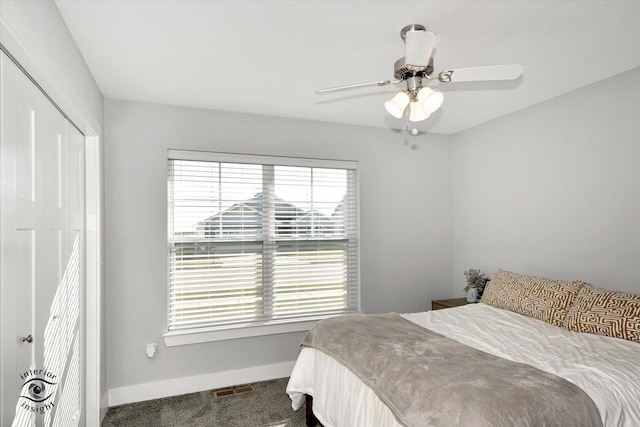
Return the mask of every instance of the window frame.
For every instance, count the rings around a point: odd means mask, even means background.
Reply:
[[[343,314],[322,314],[283,319],[277,319],[213,326],[198,327],[189,329],[169,330],[170,266],[167,256],[166,303],[165,317],[166,321],[164,337],[166,346],[174,346],[275,334],[305,331],[309,330],[318,320],[337,316]],[[358,166],[357,161],[256,155],[168,149],[167,154],[167,160],[185,160],[218,162],[301,167],[346,169],[354,170],[358,175]],[[355,301],[355,312],[361,312],[360,263],[360,229],[359,206],[359,179],[356,177],[355,188],[356,223],[355,228],[355,264],[356,268]],[[170,241],[167,233],[167,255],[170,251]],[[167,176],[167,185],[169,185],[169,176]],[[167,208],[169,202],[167,197]]]

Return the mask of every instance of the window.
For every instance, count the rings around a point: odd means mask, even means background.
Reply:
[[[168,164],[168,226],[169,274],[168,332],[216,328],[221,329],[300,321],[358,310],[357,171],[355,162],[330,161],[207,153],[170,150]]]

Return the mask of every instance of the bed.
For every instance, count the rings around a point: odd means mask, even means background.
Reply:
[[[480,303],[442,310],[398,315],[347,315],[336,321],[322,321],[305,338],[287,387],[294,411],[307,405],[309,425],[316,419],[326,427],[460,425],[595,425],[632,427],[640,426],[640,295],[610,291],[579,282],[563,282],[498,270],[490,282]],[[361,368],[363,361],[349,362],[348,357],[335,352],[334,340],[358,341],[366,323],[388,322],[389,317],[394,323],[387,335],[374,330],[391,349],[398,347],[396,325],[409,328],[411,334],[428,333],[428,338],[409,334],[407,342],[421,354],[434,345],[432,339],[443,339],[453,346],[453,355],[444,356],[436,351],[436,357],[452,363],[458,354],[488,357],[481,364],[522,368],[534,371],[534,380],[557,381],[558,393],[571,395],[557,412],[547,410],[560,398],[544,391],[551,385],[544,383],[542,396],[510,398],[482,385],[481,368],[457,376],[457,370],[447,371],[434,360],[433,354],[406,356],[408,360],[419,361],[417,370],[404,375],[395,360],[368,368]],[[326,322],[329,328],[325,333],[330,345],[325,349],[311,341],[322,334],[322,329],[314,330]],[[510,374],[497,383],[520,382],[522,377]],[[368,360],[383,347],[378,343],[368,350]],[[465,376],[461,388],[451,388],[461,375]],[[518,392],[531,387],[511,384]],[[542,399],[538,406],[526,407],[537,399]],[[466,393],[466,397],[456,401],[455,396]],[[346,353],[359,353],[351,346]],[[390,389],[378,388],[385,381]],[[392,378],[402,378],[394,383]]]

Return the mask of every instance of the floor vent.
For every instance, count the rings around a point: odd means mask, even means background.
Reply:
[[[245,386],[240,386],[233,388],[217,390],[216,389],[213,393],[215,397],[223,397],[233,395],[246,393],[255,391],[255,388],[251,385],[243,385]]]

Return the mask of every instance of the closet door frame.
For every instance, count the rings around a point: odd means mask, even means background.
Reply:
[[[10,53],[19,63],[56,103],[80,128],[84,134],[85,148],[85,205],[86,209],[85,240],[85,297],[82,302],[85,314],[84,323],[85,397],[85,422],[87,426],[100,425],[108,408],[108,392],[106,386],[106,346],[104,310],[105,295],[104,286],[105,280],[104,257],[104,222],[103,159],[104,147],[102,135],[102,125],[80,100],[75,100],[55,81],[55,71],[47,69],[29,47],[28,41],[24,40],[5,18],[0,15],[0,33],[2,37],[0,49]]]

